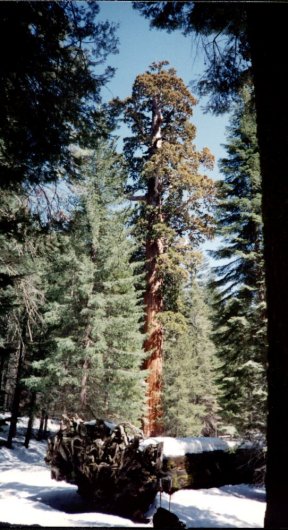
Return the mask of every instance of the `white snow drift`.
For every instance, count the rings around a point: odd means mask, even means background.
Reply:
[[[265,493],[263,488],[244,485],[198,490],[181,490],[173,494],[170,500],[168,494],[158,494],[147,515],[150,521],[146,524],[134,522],[117,516],[97,512],[77,494],[77,487],[63,482],[56,482],[50,478],[50,471],[44,461],[46,442],[32,441],[28,450],[23,447],[23,436],[15,439],[13,451],[0,446],[0,522],[19,524],[37,524],[42,526],[85,527],[152,527],[152,516],[158,506],[171,509],[189,528],[211,527],[240,528],[263,527],[265,507]],[[182,455],[188,452],[196,452],[227,448],[227,442],[218,439],[192,438],[173,439],[163,437],[165,455]],[[49,427],[53,430],[57,429],[57,425],[49,423]]]

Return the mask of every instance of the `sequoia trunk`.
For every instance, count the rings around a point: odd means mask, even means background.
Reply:
[[[148,234],[146,242],[146,267],[147,271],[146,282],[146,290],[144,301],[146,309],[145,330],[147,334],[147,338],[144,344],[145,351],[149,354],[144,363],[143,368],[148,370],[147,381],[147,413],[143,423],[143,428],[145,436],[155,436],[162,432],[161,420],[162,414],[161,396],[162,392],[163,348],[163,329],[157,317],[163,308],[163,299],[161,290],[162,282],[158,269],[158,260],[163,251],[163,244],[161,238],[154,235],[153,230],[155,224],[161,222],[162,218],[161,211],[161,183],[159,177],[156,175],[148,180],[147,200],[147,206],[149,210],[148,217]],[[161,135],[161,130],[162,116],[159,102],[154,98],[153,102],[151,156],[161,147],[162,140]]]

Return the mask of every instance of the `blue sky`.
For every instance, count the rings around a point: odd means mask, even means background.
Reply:
[[[162,30],[150,29],[149,22],[137,11],[132,8],[132,2],[114,1],[100,1],[100,17],[120,24],[117,33],[119,40],[119,54],[109,56],[108,63],[117,68],[115,76],[103,93],[103,98],[108,100],[113,97],[125,98],[130,95],[133,83],[137,75],[145,71],[153,61],[168,60],[187,85],[192,81],[197,80],[204,67],[203,56],[192,36],[184,37],[179,30],[171,33]],[[204,114],[202,108],[205,102],[201,100],[195,108],[192,120],[197,129],[197,133],[195,142],[198,149],[202,149],[205,146],[209,148],[216,158],[215,169],[208,174],[213,178],[219,178],[219,172],[217,166],[217,160],[225,155],[225,151],[221,144],[225,143],[225,128],[228,123],[228,116],[216,117],[210,114]]]

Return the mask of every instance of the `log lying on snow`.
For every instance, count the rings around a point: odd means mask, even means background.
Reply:
[[[141,448],[140,443],[143,438],[142,432],[129,424],[119,424],[115,426],[101,420],[97,420],[90,422],[84,422],[78,418],[72,418],[64,417],[60,430],[56,435],[48,440],[48,447],[45,462],[51,466],[51,476],[57,481],[63,480],[78,486],[78,490],[81,495],[93,501],[93,505],[107,512],[112,512],[127,516],[139,517],[147,511],[156,494],[159,474],[162,467],[162,457],[163,443],[157,443]]]
[[[265,450],[252,445],[231,448],[228,443],[216,438],[194,438],[174,439],[167,437],[144,440],[143,433],[129,424],[112,425],[102,420],[84,422],[78,418],[65,417],[60,430],[54,437],[49,439],[46,461],[51,467],[52,478],[78,485],[78,492],[84,497],[91,500],[97,509],[131,517],[139,520],[148,509],[161,485],[161,491],[172,493],[180,489],[187,488],[195,489],[217,487],[227,484],[259,483],[259,476],[265,468]]]
[[[174,440],[174,444],[178,441],[179,445],[186,446],[184,451],[169,451],[169,443],[172,439],[165,437],[164,442],[162,465],[163,478],[162,483],[164,492],[174,492],[180,489],[190,488],[195,489],[217,487],[229,484],[233,485],[242,483],[251,484],[262,484],[264,480],[266,453],[265,448],[259,444],[248,443],[231,446],[217,438],[190,438]],[[168,476],[171,480],[166,480]],[[159,436],[158,440],[162,440]]]
[[[261,484],[262,481],[259,475],[264,475],[265,467],[265,454],[257,449],[243,449],[239,448],[232,452],[218,450],[196,454],[188,454],[183,457],[171,456],[163,458],[163,471],[165,475],[171,477],[170,484],[163,478],[163,488],[166,492],[170,491],[174,492],[180,489],[197,489],[219,487],[224,485],[247,484]]]

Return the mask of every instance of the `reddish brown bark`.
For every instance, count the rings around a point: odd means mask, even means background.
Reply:
[[[151,237],[154,224],[162,221],[161,206],[161,199],[160,188],[161,184],[157,175],[149,179],[148,183],[147,198],[147,204],[151,209],[148,215],[148,235],[146,243],[146,266],[147,270],[146,283],[146,290],[144,301],[146,309],[145,330],[148,336],[144,344],[144,349],[149,354],[144,363],[143,368],[149,372],[146,380],[147,386],[147,412],[143,422],[143,428],[145,436],[155,436],[162,432],[161,418],[162,420],[162,383],[163,361],[163,330],[161,325],[157,318],[158,314],[163,310],[163,301],[161,289],[162,285],[162,281],[159,275],[157,263],[159,257],[163,251],[163,246],[161,238],[155,238]],[[153,102],[151,150],[151,154],[161,147],[161,128],[162,116],[160,107],[156,97]]]
[[[145,352],[149,352],[149,357],[145,360],[143,368],[148,370],[147,383],[147,414],[144,423],[144,434],[148,436],[154,436],[159,434],[163,431],[161,426],[162,408],[161,400],[162,388],[163,354],[163,330],[161,325],[157,320],[157,316],[161,311],[163,307],[163,303],[161,291],[161,279],[157,278],[157,257],[160,255],[159,242],[148,242],[147,243],[147,259],[149,270],[147,276],[147,286],[144,300],[146,308],[145,332],[149,335],[144,345]]]

